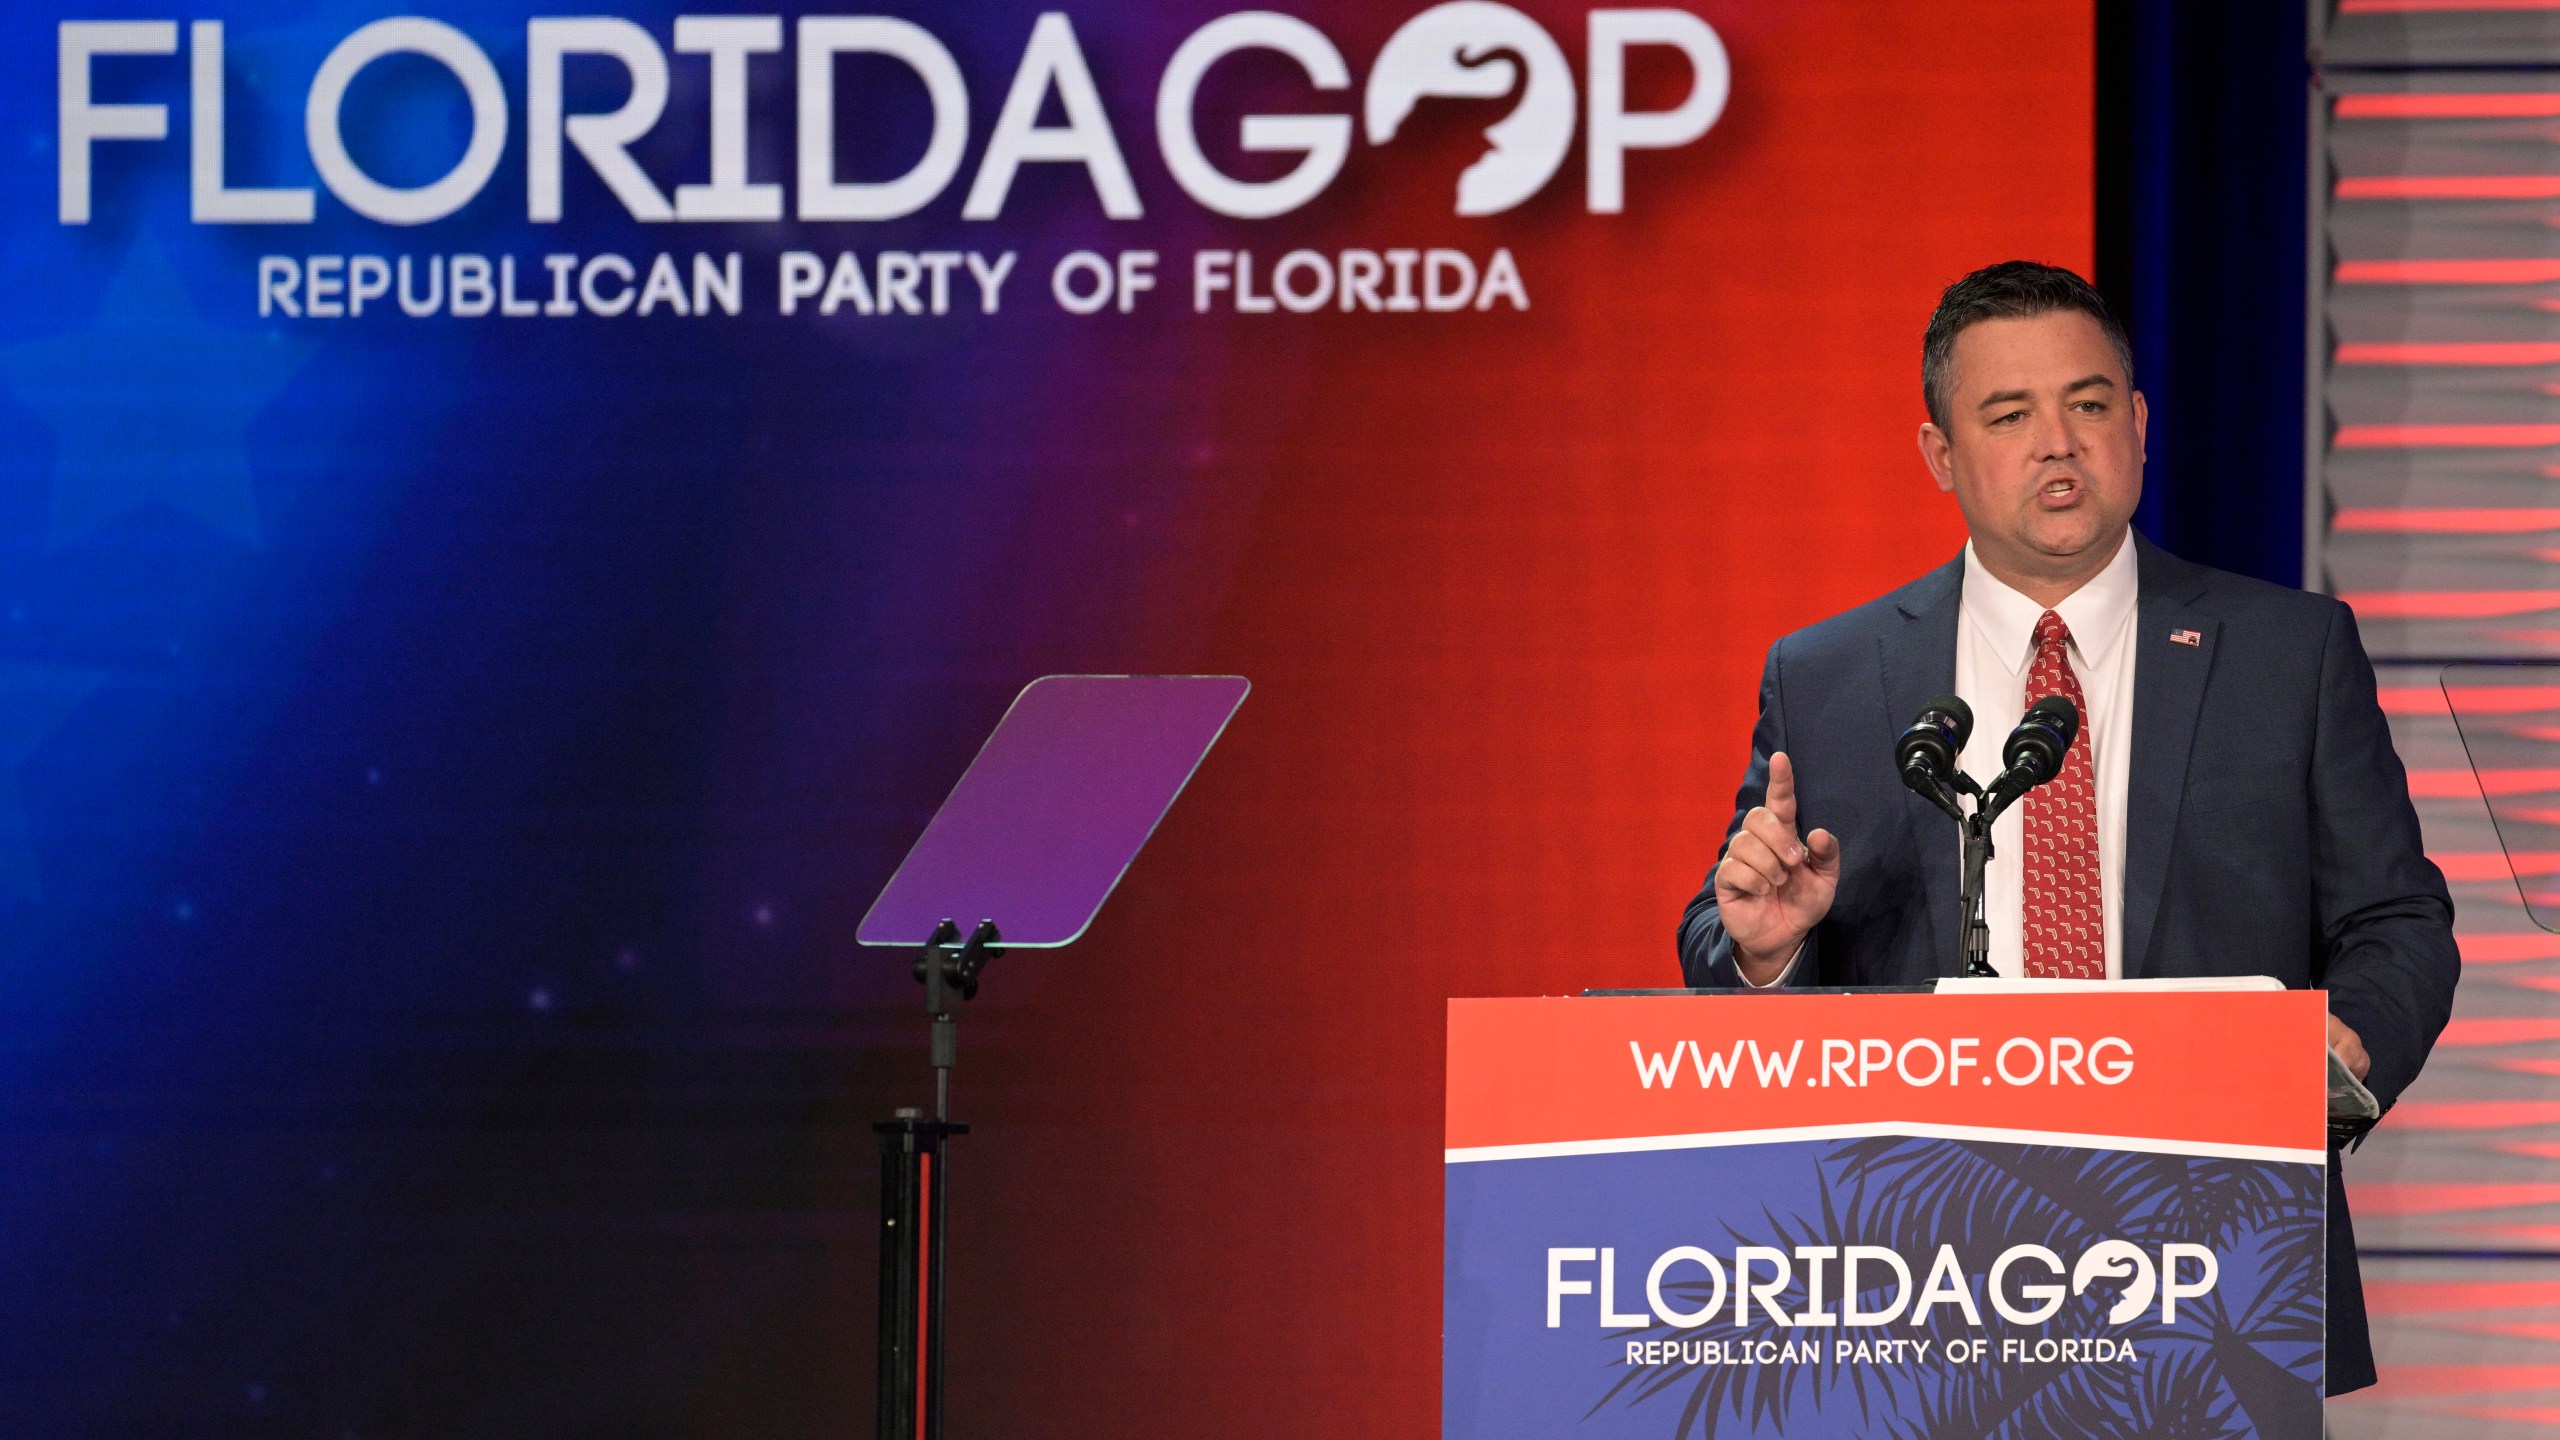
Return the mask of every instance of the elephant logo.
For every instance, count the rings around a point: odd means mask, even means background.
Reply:
[[[1492,148],[1459,177],[1457,213],[1462,216],[1492,215],[1513,208],[1541,189],[1559,169],[1570,147],[1576,122],[1576,87],[1566,57],[1547,31],[1523,12],[1488,0],[1453,0],[1421,12],[1398,29],[1381,52],[1370,75],[1365,96],[1366,133],[1372,146],[1390,142],[1423,96],[1496,100],[1518,86],[1521,94],[1511,113],[1485,131]]]
[[[2092,1247],[2079,1258],[2072,1275],[2072,1293],[2083,1294],[2094,1280],[2101,1278],[2125,1280],[2123,1293],[2109,1313],[2109,1323],[2120,1326],[2131,1322],[2150,1306],[2159,1288],[2155,1268],[2149,1257],[2130,1242],[2109,1239]]]

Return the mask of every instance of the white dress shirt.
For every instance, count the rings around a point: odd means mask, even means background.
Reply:
[[[2129,534],[2105,569],[2054,607],[2071,633],[2067,656],[2083,694],[2082,729],[2092,747],[2097,798],[2097,824],[2107,979],[2122,978],[2122,902],[2136,648],[2131,639],[2138,602],[2137,558]],[[1984,570],[1967,542],[1957,632],[1955,692],[1973,710],[1975,725],[1959,766],[1986,787],[2003,770],[2000,750],[2027,706],[2026,682],[2034,654],[2034,631],[2044,608]],[[1993,825],[1994,853],[1984,881],[1990,964],[2003,976],[2024,976],[2023,911],[2023,799]],[[1949,821],[1936,842],[1961,850],[1961,836]],[[1801,954],[1801,948],[1771,986],[1787,983]]]
[[[2096,815],[2107,979],[2122,978],[2121,922],[2136,646],[2131,640],[2138,600],[2137,552],[2128,535],[2111,563],[2054,608],[2070,631],[2069,662],[2083,693],[2082,733],[2090,739],[2096,786]],[[2001,747],[2027,705],[2026,684],[2035,649],[2033,635],[2044,608],[1994,577],[1980,565],[1968,541],[1958,626],[1955,691],[1973,710],[1976,727],[1960,759],[1961,769],[1986,786],[2002,771]],[[1991,966],[2004,976],[2024,976],[2023,910],[2024,864],[2023,812],[2035,791],[1996,820],[1984,891]],[[1943,843],[1962,848],[1954,826],[1948,822]]]

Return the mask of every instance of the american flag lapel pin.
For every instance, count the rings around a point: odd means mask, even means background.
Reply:
[[[2169,635],[2170,642],[2193,647],[2201,647],[2201,633],[2191,629],[2173,629]]]

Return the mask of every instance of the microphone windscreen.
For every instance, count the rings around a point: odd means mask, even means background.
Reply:
[[[2079,710],[2066,696],[2054,695],[2040,700],[2030,708],[2029,715],[2040,714],[2059,732],[2063,749],[2067,750],[2076,737],[2080,722]]]
[[[2049,695],[2029,707],[2004,744],[2003,759],[2011,772],[2026,778],[2027,785],[2041,784],[2058,774],[2079,727],[2077,708],[2066,698]]]
[[[1968,742],[1974,725],[1974,718],[1970,708],[1963,699],[1951,692],[1939,696],[1929,702],[1925,710],[1945,714],[1953,723],[1950,737],[1955,750],[1961,752]]]

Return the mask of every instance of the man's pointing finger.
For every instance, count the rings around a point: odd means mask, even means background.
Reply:
[[[1784,826],[1792,830],[1796,823],[1796,795],[1792,761],[1781,751],[1771,755],[1765,805]]]

